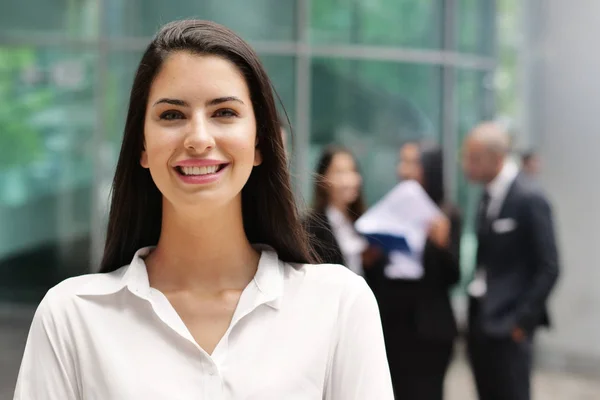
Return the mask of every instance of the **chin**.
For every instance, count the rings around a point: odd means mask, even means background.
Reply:
[[[179,212],[184,212],[194,218],[198,217],[213,216],[222,212],[235,203],[241,203],[241,193],[237,194],[221,190],[203,190],[193,193],[174,193],[166,200],[171,204],[173,208]]]
[[[356,202],[358,199],[358,194],[357,196],[349,198],[348,198],[346,202],[347,206],[348,207],[352,206],[352,204]]]

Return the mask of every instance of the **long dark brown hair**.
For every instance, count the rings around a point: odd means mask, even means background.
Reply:
[[[313,211],[320,214],[324,214],[330,202],[327,184],[325,180],[325,176],[335,156],[339,154],[348,154],[353,160],[358,171],[358,164],[356,158],[350,150],[344,147],[332,145],[325,148],[322,153],[317,164],[314,190],[313,207]],[[362,188],[356,200],[348,206],[349,216],[354,222],[364,213],[366,209],[363,197]]]
[[[168,56],[174,52],[182,51],[202,55],[213,55],[221,57],[235,64],[244,76],[249,89],[256,120],[258,144],[262,157],[262,164],[254,168],[242,192],[242,208],[244,229],[249,241],[268,245],[274,248],[282,260],[289,262],[306,263],[312,261],[312,253],[305,231],[301,226],[290,182],[273,93],[274,89],[258,57],[251,47],[231,30],[213,22],[197,20],[184,20],[170,23],[163,27],[149,45],[142,58],[134,79],[121,149],[113,182],[111,203],[105,248],[100,272],[113,271],[130,262],[134,254],[139,248],[157,244],[161,231],[162,197],[148,170],[141,167],[140,158],[144,145],[144,122],[148,97],[152,83]]]
[[[441,147],[435,143],[429,142],[422,142],[418,144],[420,155],[420,161],[423,172],[423,187],[426,192],[434,203],[439,206],[445,205],[445,192],[443,160],[443,152]]]

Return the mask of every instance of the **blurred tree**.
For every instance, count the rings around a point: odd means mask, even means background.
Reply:
[[[43,143],[41,132],[31,124],[31,119],[36,112],[41,110],[49,105],[52,97],[48,89],[29,86],[22,82],[22,76],[29,67],[31,75],[35,75],[35,49],[0,49],[0,170],[5,170],[14,167],[24,165],[36,160],[42,149]]]
[[[522,29],[520,24],[522,16],[522,3],[516,0],[498,0],[498,55],[499,57],[496,78],[496,94],[498,114],[509,119],[518,121],[520,108],[522,107],[518,84],[519,53],[522,43]]]
[[[314,2],[311,6],[311,41],[316,44],[331,43],[349,44],[354,43],[381,46],[397,46],[417,48],[440,48],[442,41],[441,35],[442,29],[442,0],[322,0]]]

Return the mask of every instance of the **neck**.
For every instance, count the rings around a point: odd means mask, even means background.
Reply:
[[[196,217],[185,210],[177,210],[164,199],[161,233],[156,249],[149,255],[146,261],[151,285],[165,291],[192,289],[216,292],[226,289],[243,289],[254,277],[258,264],[259,254],[252,247],[245,234],[243,223],[240,198],[219,212]]]
[[[494,173],[491,177],[486,183],[486,185],[488,185],[490,184],[499,176],[503,169],[505,164],[505,160],[504,159],[496,169]]]
[[[349,210],[348,205],[334,202],[332,202],[331,201],[330,206],[334,208],[343,214],[344,216],[349,217]]]

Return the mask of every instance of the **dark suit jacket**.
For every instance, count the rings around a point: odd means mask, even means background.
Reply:
[[[559,264],[553,224],[551,208],[544,194],[534,181],[520,173],[515,180],[508,191],[498,215],[478,228],[478,243],[477,262],[478,268],[485,268],[487,284],[487,291],[483,298],[471,302],[471,312],[476,306],[478,323],[485,333],[492,336],[507,337],[515,326],[532,333],[537,326],[550,324],[549,318],[546,308],[546,301],[557,280],[559,272]]]
[[[457,209],[450,209],[447,213],[451,223],[450,242],[450,248],[440,248],[428,239],[425,245],[422,262],[424,270],[424,276],[418,280],[389,279],[382,273],[387,262],[378,267],[366,271],[367,281],[371,283],[379,302],[385,330],[399,340],[411,340],[418,337],[422,339],[449,342],[453,340],[457,334],[457,328],[450,300],[449,289],[459,281],[460,277],[459,259],[461,230],[461,218]]]

